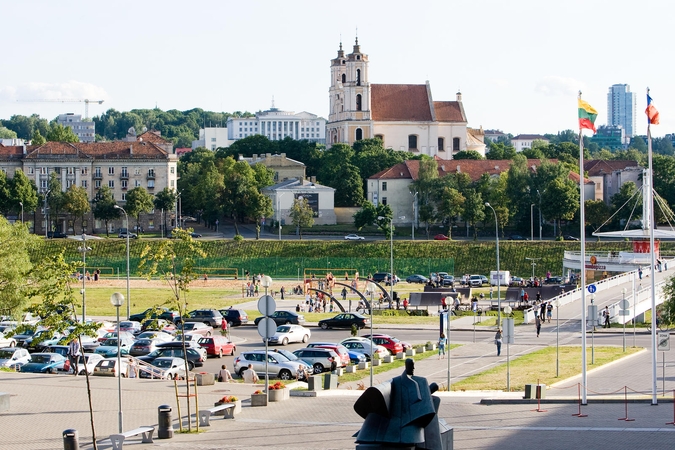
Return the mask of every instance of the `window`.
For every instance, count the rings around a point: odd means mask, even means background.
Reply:
[[[148,180],[148,186],[149,190],[150,188],[154,188],[154,180]]]
[[[214,137],[215,138],[211,138],[211,142],[216,142],[216,138]]]
[[[445,151],[444,146],[444,139],[443,137],[439,137],[438,140],[438,151]]]
[[[114,189],[114,180],[109,180],[108,183],[108,187],[112,189]]]
[[[141,182],[139,180],[135,180],[135,187],[139,187],[141,186]]]
[[[68,167],[67,170],[67,175],[74,175],[75,173],[75,168],[73,167]]]
[[[148,172],[148,177],[154,178],[155,177],[155,173],[154,169],[149,169]]]
[[[460,138],[456,137],[454,138],[453,139],[453,151],[459,151],[460,149]]]
[[[357,111],[361,111],[362,109],[362,98],[361,94],[357,94],[356,97],[356,109]]]
[[[123,177],[127,177],[129,176],[128,172],[127,167],[122,167],[121,170],[121,176]]]
[[[96,189],[100,189],[101,187],[101,180],[95,180],[95,187]]]
[[[74,185],[75,183],[75,181],[71,179],[67,179],[66,182],[66,187],[67,189]]]
[[[387,197],[382,197],[382,203],[383,205],[387,205]]]
[[[41,175],[45,175],[49,172],[47,172],[47,167],[40,167],[40,173]]]
[[[40,185],[41,189],[47,189],[48,187],[48,180],[40,180]]]
[[[87,180],[81,180],[81,185],[83,188],[87,188]]]
[[[384,142],[384,136],[380,134],[376,135],[375,134],[375,139],[379,139],[380,141]]]
[[[387,182],[382,182],[382,189],[380,190],[384,191],[387,191]]]
[[[175,173],[175,167],[171,166],[173,167],[170,167],[170,173],[173,174]]]
[[[127,189],[128,185],[128,180],[121,180],[121,188],[123,189]]]
[[[417,141],[418,137],[415,135],[409,135],[408,138],[408,144],[409,150],[412,150],[417,151]]]
[[[114,175],[115,173],[115,168],[113,166],[109,166],[111,167],[108,167],[108,174],[110,175]]]
[[[361,73],[360,69],[357,69],[356,74],[356,82],[357,86],[360,86],[361,84]]]
[[[34,174],[34,169],[33,167],[29,167],[28,170],[28,174]]]
[[[136,175],[140,175],[141,171],[139,167],[136,167],[134,170],[134,174]]]
[[[342,83],[346,83],[346,74],[342,74],[341,77],[341,81]]]
[[[126,194],[124,191],[121,196],[121,201],[126,201]]]
[[[83,167],[79,170],[81,170],[81,175],[86,176],[88,173],[88,169],[87,167]]]
[[[170,183],[170,187],[173,188],[175,187],[175,180],[171,180]]]
[[[357,128],[355,134],[355,139],[358,141],[363,139],[363,132],[361,128]]]

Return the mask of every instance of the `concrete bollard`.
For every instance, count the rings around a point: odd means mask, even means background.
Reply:
[[[158,439],[169,439],[173,437],[172,412],[172,408],[168,405],[160,405],[158,408]]]
[[[68,429],[63,431],[62,435],[63,439],[64,450],[79,450],[79,439],[77,430],[73,429]]]

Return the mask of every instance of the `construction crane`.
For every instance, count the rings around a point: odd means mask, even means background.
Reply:
[[[49,102],[72,103],[80,103],[85,102],[85,119],[89,119],[89,104],[92,103],[103,104],[104,100],[77,99],[76,99],[38,99],[34,100],[16,100],[22,102]]]

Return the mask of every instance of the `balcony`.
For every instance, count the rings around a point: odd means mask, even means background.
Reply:
[[[129,173],[127,172],[122,172],[119,177],[121,181],[122,180],[128,180],[129,178]]]
[[[147,180],[154,180],[155,178],[155,173],[153,172],[149,172],[147,175]]]
[[[95,172],[93,175],[93,179],[100,179],[98,180],[102,179],[102,173],[100,172]]]

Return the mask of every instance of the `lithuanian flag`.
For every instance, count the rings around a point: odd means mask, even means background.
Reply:
[[[596,133],[596,128],[594,124],[598,113],[591,105],[584,101],[579,98],[578,101],[578,106],[579,128],[582,129],[589,129]]]

